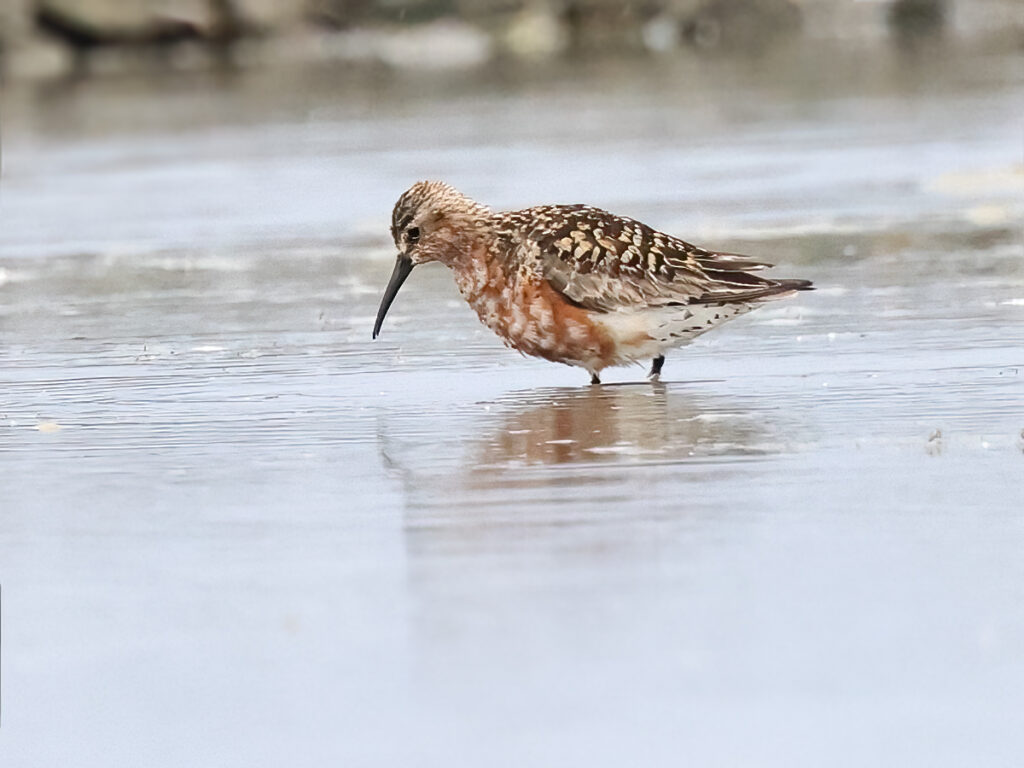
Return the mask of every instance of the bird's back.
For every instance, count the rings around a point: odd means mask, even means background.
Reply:
[[[536,207],[498,215],[501,236],[517,243],[521,259],[533,263],[546,280],[568,300],[594,312],[700,304],[721,305],[735,303],[750,304],[785,293],[810,288],[808,280],[772,280],[752,273],[772,265],[737,254],[709,251],[656,230],[634,219],[614,215],[601,209],[582,205],[557,205]]]

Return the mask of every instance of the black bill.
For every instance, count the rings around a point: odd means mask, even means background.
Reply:
[[[399,254],[392,274],[381,301],[374,326],[372,337],[376,339],[379,333],[385,317],[400,288],[412,270],[414,265],[408,257]]]

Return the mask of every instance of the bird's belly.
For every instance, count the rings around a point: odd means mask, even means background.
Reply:
[[[596,320],[604,329],[614,343],[617,353],[618,362],[628,362],[657,357],[669,349],[685,345],[700,335],[750,310],[751,304],[669,306],[616,311],[596,316]]]
[[[545,283],[524,276],[520,279],[506,279],[504,275],[488,275],[489,279],[458,282],[460,290],[484,324],[497,334],[507,345],[525,354],[598,371],[610,364],[615,357],[613,344],[606,331],[591,319],[592,313],[570,304]]]

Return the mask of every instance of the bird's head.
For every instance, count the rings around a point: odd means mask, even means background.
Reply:
[[[422,181],[416,183],[401,195],[393,210],[391,231],[398,253],[395,267],[380,304],[372,337],[377,337],[385,317],[401,286],[416,265],[437,261],[449,266],[469,247],[476,225],[490,215],[490,209],[470,199],[446,183],[435,181]]]

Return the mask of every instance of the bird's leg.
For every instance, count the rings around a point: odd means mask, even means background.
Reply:
[[[658,380],[665,360],[664,355],[659,355],[653,359],[651,368],[649,373],[648,378],[654,381]]]
[[[592,371],[591,376],[591,382],[590,380],[591,385],[599,385],[601,382],[598,373]]]

